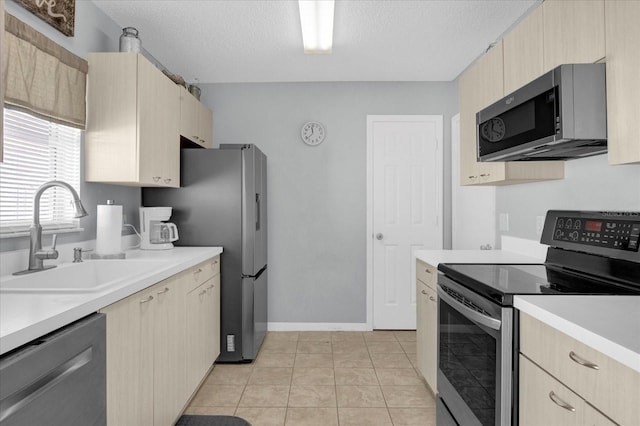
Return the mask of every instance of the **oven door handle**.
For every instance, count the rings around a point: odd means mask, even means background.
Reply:
[[[468,318],[479,324],[494,330],[500,330],[502,321],[482,314],[462,304],[439,287],[438,286],[437,292],[440,299],[445,301],[449,305]]]

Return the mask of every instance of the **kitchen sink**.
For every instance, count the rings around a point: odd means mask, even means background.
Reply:
[[[0,281],[0,293],[90,293],[99,292],[124,285],[133,279],[156,271],[166,266],[166,262],[155,260],[92,260],[79,263],[69,263],[59,265],[55,268],[25,275],[15,276],[4,276]]]

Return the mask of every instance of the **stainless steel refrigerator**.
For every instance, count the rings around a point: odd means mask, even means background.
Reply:
[[[221,352],[218,362],[238,362],[254,360],[266,334],[267,320],[267,202],[266,180],[267,158],[255,145],[221,145],[220,149],[181,149],[181,188],[143,188],[142,195],[143,206],[173,206],[171,221],[177,225],[180,239],[173,244],[181,246],[222,246],[224,250],[221,256]]]

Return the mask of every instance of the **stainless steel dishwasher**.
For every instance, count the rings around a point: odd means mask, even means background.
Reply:
[[[89,426],[106,425],[106,320],[104,314],[93,314],[38,339],[0,358],[0,426],[46,425],[51,426]]]

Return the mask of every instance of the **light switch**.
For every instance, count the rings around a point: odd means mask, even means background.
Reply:
[[[499,227],[500,231],[506,232],[509,231],[509,214],[507,213],[500,213],[499,218]]]

